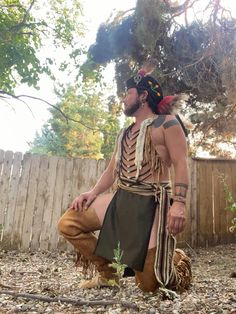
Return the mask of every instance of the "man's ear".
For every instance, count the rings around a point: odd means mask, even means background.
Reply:
[[[147,102],[145,101],[147,101],[148,93],[145,89],[140,96],[141,96],[141,101]]]

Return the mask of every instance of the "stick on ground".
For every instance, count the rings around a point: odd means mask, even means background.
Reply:
[[[10,291],[0,290],[0,294],[4,294],[13,296],[19,298],[32,299],[39,300],[45,302],[62,302],[80,306],[88,305],[89,306],[107,306],[112,305],[119,304],[123,307],[127,308],[131,308],[135,310],[139,310],[139,308],[136,304],[125,301],[113,300],[88,300],[74,299],[63,297],[50,297],[42,295],[31,294],[27,293],[19,293],[12,291]]]

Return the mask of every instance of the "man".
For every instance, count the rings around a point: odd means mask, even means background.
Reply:
[[[183,251],[175,249],[175,235],[183,231],[185,222],[186,200],[188,185],[188,176],[186,154],[186,142],[182,123],[179,118],[168,113],[176,97],[163,98],[162,90],[158,83],[144,68],[138,74],[127,81],[127,94],[124,100],[124,112],[127,116],[134,117],[135,122],[119,134],[111,161],[99,180],[92,190],[82,194],[74,200],[71,206],[60,219],[58,226],[60,232],[68,241],[72,243],[83,259],[96,266],[98,273],[96,277],[81,284],[81,288],[88,288],[109,286],[111,278],[117,280],[114,269],[109,266],[114,256],[114,251],[119,245],[123,253],[122,262],[134,271],[136,284],[145,292],[155,292],[160,286],[180,291],[187,289],[191,281],[191,274],[190,261]],[[172,200],[172,205],[170,205],[170,195],[169,170],[172,164],[174,166],[175,178]],[[114,195],[112,193],[102,194],[110,188],[117,180],[117,189]],[[100,231],[98,241],[93,233],[96,229]],[[162,114],[164,109],[166,114]]]

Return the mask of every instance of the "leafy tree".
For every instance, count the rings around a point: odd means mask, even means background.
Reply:
[[[120,123],[118,118],[120,115],[121,111],[121,107],[118,103],[117,105],[117,100],[114,96],[110,96],[108,99],[108,112],[105,113],[105,117],[101,130],[103,136],[103,140],[101,148],[101,152],[103,156],[104,159],[108,159],[110,158],[115,146],[115,141],[117,136],[120,129]]]
[[[32,96],[22,95],[18,96],[14,95],[14,90],[17,85],[25,83],[36,88],[41,74],[47,74],[55,81],[54,73],[59,70],[64,71],[69,71],[72,63],[80,71],[74,88],[60,85],[61,91],[59,96],[60,101],[56,106],[48,103],[46,99],[42,100],[51,106],[52,118],[43,126],[41,135],[37,134],[35,139],[31,146],[31,152],[51,154],[87,157],[94,158],[109,158],[113,149],[116,135],[120,127],[117,116],[120,110],[114,97],[109,98],[104,106],[105,97],[98,93],[96,88],[89,83],[91,79],[101,84],[102,78],[100,71],[86,71],[86,67],[81,67],[80,57],[83,52],[82,47],[77,45],[78,39],[84,35],[84,27],[81,22],[82,16],[80,1],[76,0],[63,1],[59,0],[38,1],[34,0],[2,0],[0,4],[0,53],[1,57],[0,72],[0,96],[3,100],[8,95],[18,99]],[[80,73],[86,74],[83,91],[77,92],[80,88],[81,80]],[[64,52],[65,58],[58,61],[55,57],[55,49],[59,52]],[[48,52],[45,58],[45,47]]]
[[[57,106],[61,110],[65,116],[73,117],[68,120],[57,110],[53,108],[51,110],[52,118],[43,126],[41,135],[37,134],[35,139],[31,145],[31,152],[44,154],[66,156],[88,158],[110,158],[113,150],[117,133],[120,128],[117,116],[120,112],[120,108],[115,101],[114,97],[110,97],[109,101],[107,105],[103,105],[103,97],[100,93],[95,94],[85,86],[82,91],[78,96],[74,88],[69,88]]]
[[[232,148],[236,148],[235,138],[236,110],[235,94],[236,86],[236,21],[231,15],[230,11],[223,7],[222,1],[185,0],[182,6],[167,0],[138,0],[136,7],[130,15],[118,13],[114,20],[100,26],[97,34],[96,43],[89,48],[89,65],[90,69],[104,66],[111,61],[115,62],[118,92],[120,96],[125,88],[125,82],[127,78],[137,72],[143,62],[150,56],[158,59],[158,66],[153,75],[157,77],[161,84],[165,94],[184,93],[189,94],[189,100],[183,112],[188,115],[195,124],[195,129],[192,136],[192,152],[195,153],[198,147],[204,148],[214,155],[229,157],[231,153],[227,150],[229,144]],[[189,19],[189,13],[198,11],[194,19]],[[104,52],[104,44],[108,48]]]
[[[29,0],[22,1],[18,0],[1,0],[0,5],[0,53],[1,57],[0,70],[0,95],[6,93],[14,93],[14,89],[17,84],[25,83],[36,88],[38,83],[40,74],[45,73],[53,78],[53,72],[57,63],[50,53],[54,47],[68,50],[66,54],[73,58],[75,53],[80,53],[80,49],[75,49],[75,44],[79,37],[83,35],[83,27],[80,20],[82,14],[79,0],[70,0],[66,1],[54,0],[43,1]],[[57,66],[64,71],[68,65],[68,61],[63,60],[62,64]],[[45,57],[39,53],[42,48],[48,48],[48,55]]]

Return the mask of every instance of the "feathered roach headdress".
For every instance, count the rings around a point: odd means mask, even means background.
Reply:
[[[187,100],[187,96],[182,94],[178,95],[168,96],[163,97],[163,93],[160,85],[155,78],[150,75],[154,70],[158,62],[154,59],[148,59],[144,64],[142,68],[138,71],[137,75],[134,76],[127,80],[126,85],[127,89],[132,88],[136,88],[140,92],[146,90],[148,93],[148,98],[149,104],[153,111],[157,114],[174,114],[179,121],[185,132],[187,135],[186,129],[192,129],[193,125],[183,117],[178,114],[178,112],[181,106],[182,102]]]
[[[137,88],[137,90],[141,92],[145,90],[148,92],[148,96],[150,101],[155,104],[156,108],[152,108],[152,109],[156,109],[154,113],[160,113],[157,106],[163,98],[163,93],[161,88],[158,82],[151,76],[150,75],[154,70],[156,66],[156,61],[155,59],[151,59],[147,61],[146,61],[142,68],[138,71],[137,75],[134,76],[127,80],[126,84],[127,88],[128,89],[133,88]]]

